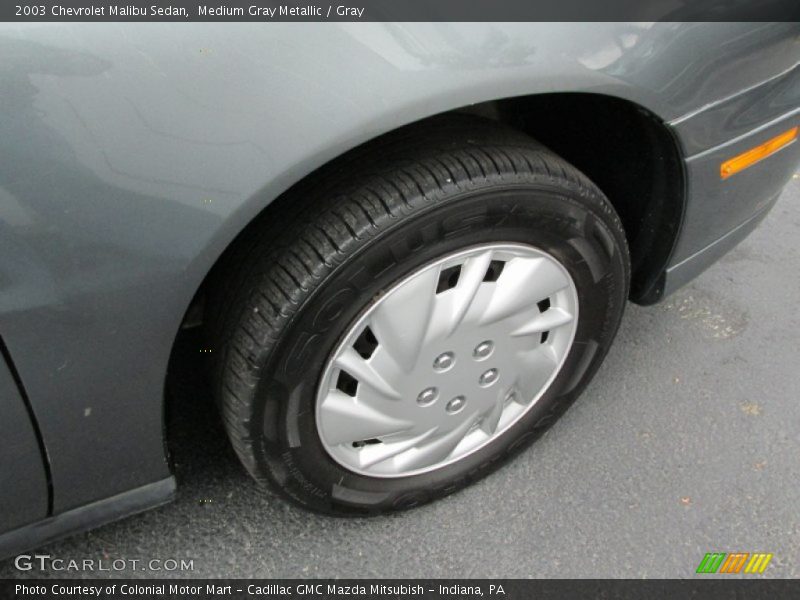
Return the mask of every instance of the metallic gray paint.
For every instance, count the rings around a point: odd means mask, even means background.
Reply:
[[[723,118],[724,131],[709,137],[691,133],[706,111],[744,90],[755,103],[772,90],[757,85],[791,69],[798,61],[797,24],[293,24],[113,24],[36,24],[0,26],[0,304],[0,328],[27,389],[51,458],[55,514],[169,477],[161,429],[165,373],[172,344],[187,306],[214,262],[248,222],[291,185],[337,155],[381,133],[438,112],[505,97],[561,91],[614,95],[644,107],[675,128],[693,149],[710,152],[690,162],[686,225],[674,263],[747,219],[787,174],[793,153],[783,152],[776,176],[768,167],[741,174],[748,193],[730,194],[710,179],[711,160],[726,154],[703,146],[742,133]]]
[[[22,398],[19,394],[10,369],[0,354],[0,429],[1,450],[0,459],[0,533],[38,520],[46,516],[48,499],[47,483],[37,440]]]
[[[676,134],[682,145],[685,156],[691,157],[711,148],[728,143],[734,138],[747,135],[767,123],[784,118],[788,114],[797,114],[800,110],[800,67],[793,67],[758,86],[707,107],[701,112],[689,118],[681,119],[672,123]]]
[[[667,273],[664,295],[668,295],[675,291],[684,283],[693,279],[699,275],[749,235],[761,222],[778,199],[778,195],[767,201],[760,211],[715,241],[699,250],[682,261],[669,267]]]

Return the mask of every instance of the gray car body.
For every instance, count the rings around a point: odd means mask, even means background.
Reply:
[[[686,283],[746,235],[765,214],[798,163],[797,143],[737,176],[735,183],[720,181],[719,163],[797,124],[800,93],[798,26],[793,24],[600,23],[528,24],[111,24],[0,25],[0,329],[6,361],[0,360],[0,556],[167,501],[176,490],[165,447],[163,420],[168,359],[188,306],[216,261],[242,230],[288,188],[336,156],[383,133],[434,114],[501,98],[558,92],[592,93],[620,98],[653,114],[673,136],[685,178],[681,227],[660,277],[659,297]]]

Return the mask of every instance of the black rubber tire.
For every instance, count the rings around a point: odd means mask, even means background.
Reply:
[[[234,449],[249,472],[258,482],[269,482],[286,495],[312,510],[339,515],[372,514],[415,506],[450,493],[483,476],[531,442],[560,416],[595,374],[617,331],[629,289],[629,260],[624,232],[617,214],[598,188],[576,169],[523,134],[476,117],[455,116],[428,121],[387,136],[333,163],[282,199],[279,210],[253,229],[224,262],[206,316],[212,349],[215,393]],[[401,478],[371,478],[348,471],[330,458],[320,442],[315,423],[315,396],[318,381],[330,352],[355,318],[381,290],[445,253],[483,242],[519,242],[532,244],[558,258],[570,273],[578,289],[580,313],[575,341],[560,373],[547,392],[523,418],[493,442],[461,460],[432,472]]]

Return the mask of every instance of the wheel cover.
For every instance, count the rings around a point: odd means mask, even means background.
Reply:
[[[402,477],[431,471],[457,461],[495,440],[532,408],[557,376],[571,348],[578,322],[578,296],[573,280],[560,262],[547,253],[530,246],[518,244],[487,244],[452,253],[415,271],[369,305],[344,336],[327,363],[318,387],[315,422],[325,449],[335,461],[352,472],[374,477]]]

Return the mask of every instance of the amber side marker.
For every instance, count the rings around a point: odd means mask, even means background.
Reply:
[[[745,152],[722,163],[720,169],[720,175],[723,180],[747,168],[769,156],[793,142],[797,139],[798,131],[798,127],[794,127],[760,145]]]

